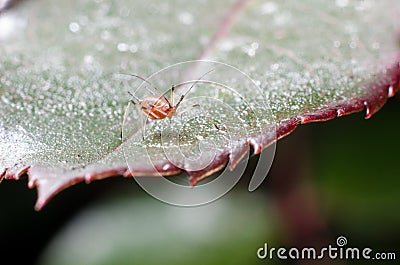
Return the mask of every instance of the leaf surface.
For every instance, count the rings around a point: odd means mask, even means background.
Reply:
[[[38,187],[37,209],[42,208],[49,199],[63,189],[78,182],[120,175],[175,175],[186,170],[194,183],[221,168],[230,161],[233,167],[252,144],[256,153],[295,129],[298,124],[326,120],[366,109],[367,118],[380,109],[385,102],[399,90],[400,71],[398,56],[399,44],[396,23],[399,7],[398,1],[324,1],[320,0],[254,1],[158,1],[59,1],[55,4],[47,0],[25,2],[0,14],[0,101],[0,178],[17,179],[27,171],[29,176],[29,187]],[[183,128],[182,149],[178,150],[173,142],[167,143],[157,134],[170,126],[164,122],[153,122],[145,126],[147,134],[143,141],[139,124],[125,127],[125,136],[120,142],[121,126],[130,96],[126,92],[145,86],[141,80],[120,75],[126,73],[134,73],[145,77],[171,64],[192,59],[209,59],[231,64],[250,76],[262,90],[256,92],[249,86],[236,86],[241,97],[238,101],[235,92],[223,90],[221,86],[207,90],[207,83],[198,83],[188,96],[185,104],[189,105],[191,97],[208,113],[208,117],[197,119],[190,115]],[[194,152],[199,143],[200,135],[202,140],[217,142],[214,160],[207,167],[198,169],[186,161],[171,162],[170,155],[181,152]],[[150,80],[168,96],[170,85],[182,81],[171,72],[166,71]],[[230,72],[216,70],[205,77],[235,86],[235,77]],[[226,149],[224,125],[234,123],[247,128],[246,133],[240,130],[230,131],[235,144]],[[243,108],[243,99],[249,104],[258,104],[260,99],[267,102],[267,108],[259,109],[252,113]],[[230,108],[221,109],[206,98],[218,99]],[[226,113],[238,117],[237,121],[221,119]],[[184,94],[182,85],[177,96]],[[128,118],[135,122],[133,113]],[[255,123],[252,116],[258,116]]]

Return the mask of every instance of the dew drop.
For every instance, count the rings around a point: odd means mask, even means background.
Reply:
[[[123,52],[124,52],[128,51],[130,47],[129,46],[128,44],[124,43],[119,43],[117,46],[118,51]]]
[[[351,41],[349,44],[349,46],[352,50],[353,49],[357,48],[357,43],[355,41]]]
[[[171,165],[170,164],[166,164],[161,168],[165,171],[168,171],[171,167]]]
[[[290,18],[289,14],[281,14],[274,17],[274,23],[279,26],[282,26],[288,23],[286,22],[289,22],[289,18]]]
[[[219,45],[218,48],[222,51],[228,52],[234,49],[235,45],[235,43],[229,40],[224,40],[226,41],[222,41]]]
[[[87,64],[92,64],[94,60],[93,56],[89,55],[85,55],[87,56],[84,56],[84,62]]]
[[[276,63],[277,64],[273,64],[270,66],[271,70],[275,71],[279,69],[280,67],[280,65]]]
[[[194,19],[192,14],[188,12],[183,12],[179,14],[178,17],[179,22],[185,25],[191,25],[193,23]]]
[[[248,56],[253,57],[254,57],[259,46],[259,44],[255,42],[251,43],[250,47],[243,47],[243,49],[247,54]]]
[[[277,11],[278,7],[276,3],[272,2],[268,2],[264,3],[261,7],[261,13],[264,14],[271,14]]]
[[[0,40],[3,40],[11,36],[16,33],[18,29],[22,29],[25,25],[27,23],[16,16],[7,13],[3,13],[0,17]]]
[[[111,33],[108,31],[106,30],[101,33],[101,38],[104,40],[109,40],[111,37]]]
[[[129,47],[129,51],[132,53],[136,53],[138,50],[138,48],[136,44],[131,44]]]
[[[69,29],[72,33],[76,33],[80,30],[80,26],[79,24],[75,22],[71,22],[69,25]]]
[[[349,2],[349,0],[336,0],[335,2],[336,6],[341,7],[339,8],[343,8],[347,6],[348,6]]]

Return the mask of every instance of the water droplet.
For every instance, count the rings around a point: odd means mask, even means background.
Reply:
[[[93,56],[89,55],[85,55],[87,56],[84,56],[84,62],[87,64],[92,64],[94,60]]]
[[[341,42],[339,41],[334,41],[334,46],[335,48],[339,48],[341,46]]]
[[[106,30],[101,33],[101,38],[104,40],[109,40],[111,37],[111,33],[108,31]]]
[[[278,7],[276,3],[272,2],[268,2],[264,3],[261,7],[261,13],[264,14],[271,14],[277,11]]]
[[[129,50],[131,53],[135,53],[139,50],[138,49],[137,45],[133,44],[132,43],[129,47]]]
[[[221,42],[218,46],[220,50],[228,52],[229,51],[233,50],[234,46],[235,48],[235,43],[233,41],[227,40],[225,40]]]
[[[244,52],[246,52],[250,57],[254,57],[257,49],[258,49],[259,45],[258,43],[254,42],[250,44],[250,47],[246,46],[242,48]]]
[[[349,0],[336,0],[335,3],[338,7],[343,8],[347,6],[348,6],[349,2]]]
[[[121,52],[125,52],[129,50],[129,45],[125,43],[120,43],[117,45],[117,49]]]
[[[280,67],[280,65],[278,64],[273,64],[270,66],[271,70],[275,71],[279,69]]]
[[[259,45],[257,42],[253,42],[251,45],[251,48],[255,50],[258,49]]]
[[[71,22],[69,25],[69,30],[74,33],[78,32],[80,30],[80,26],[79,24],[75,22]]]
[[[274,16],[274,23],[278,26],[282,26],[288,23],[290,19],[291,15],[292,14],[285,12],[287,13],[284,13],[278,14]]]
[[[351,41],[349,44],[349,46],[352,50],[353,49],[357,48],[357,43],[355,41]]]
[[[22,29],[24,28],[26,24],[25,21],[18,17],[7,13],[3,13],[0,17],[0,40],[3,40],[9,37],[17,32],[17,30]]]
[[[178,15],[178,19],[180,22],[181,23],[185,25],[190,25],[192,24],[194,19],[192,14],[188,12],[183,12]]]

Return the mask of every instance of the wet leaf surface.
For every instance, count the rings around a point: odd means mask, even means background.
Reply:
[[[53,196],[61,190],[75,183],[120,175],[172,175],[188,170],[193,184],[229,162],[234,165],[251,144],[257,153],[273,142],[294,130],[298,124],[326,120],[366,109],[367,118],[380,109],[387,99],[398,91],[400,77],[396,20],[399,10],[399,1],[322,1],[318,0],[296,1],[200,1],[196,2],[176,1],[169,2],[159,1],[143,2],[126,0],[117,2],[101,1],[58,1],[56,6],[52,1],[24,1],[0,15],[0,155],[0,178],[17,179],[28,170],[30,187],[38,187],[39,198],[35,208],[40,209]],[[152,122],[144,126],[147,133],[144,140],[134,112],[128,118],[122,142],[120,136],[123,119],[130,98],[126,91],[145,92],[141,80],[120,75],[126,73],[135,73],[146,77],[163,68],[179,62],[194,59],[212,59],[233,65],[251,77],[260,88],[260,92],[242,82],[235,84],[235,76],[218,68],[205,78],[229,85],[235,92],[200,81],[181,105],[200,104],[202,112],[188,111],[186,116],[172,119],[172,126],[168,121]],[[198,169],[192,164],[179,161],[180,152],[195,156],[201,154],[197,149],[200,142],[219,143],[213,149],[216,158],[206,168]],[[188,80],[165,70],[164,74],[153,77],[150,81],[169,96],[169,86]],[[180,124],[182,131],[178,138],[183,149],[179,150],[174,142],[162,141],[178,139],[172,134],[160,133]],[[185,70],[192,73],[192,79],[199,78],[205,72],[188,66]],[[253,108],[254,114],[246,108],[266,101],[267,108]],[[176,100],[189,88],[183,85],[177,91]],[[220,100],[225,108],[210,102],[209,98]],[[168,156],[176,154],[178,158],[173,164]],[[227,132],[235,139],[226,141]],[[245,131],[230,128],[246,128]]]

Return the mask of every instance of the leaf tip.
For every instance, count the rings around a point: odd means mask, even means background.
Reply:
[[[260,154],[262,150],[262,145],[257,142],[256,139],[252,138],[251,137],[248,141],[248,144],[253,147],[254,151],[253,154],[256,155]]]
[[[193,187],[197,184],[198,180],[196,177],[192,176],[189,177],[190,186]]]
[[[336,112],[337,112],[337,117],[341,117],[345,114],[345,110],[342,108],[338,108]]]
[[[388,96],[389,98],[395,96],[396,92],[393,86],[391,84],[388,89]]]
[[[6,169],[5,167],[0,175],[0,183],[1,183],[5,176],[7,171],[7,167]]]
[[[369,119],[371,118],[373,114],[369,105],[367,101],[364,101],[363,103],[365,107],[366,114],[365,115],[365,119]]]

